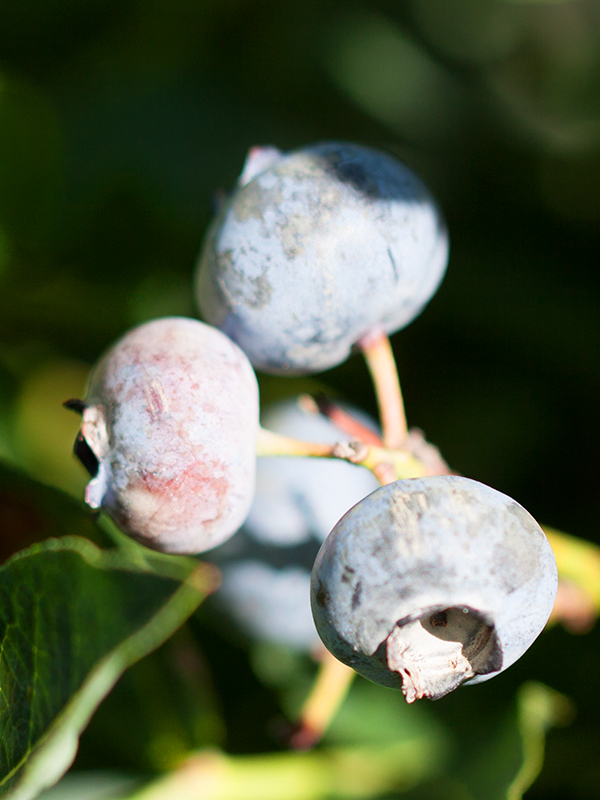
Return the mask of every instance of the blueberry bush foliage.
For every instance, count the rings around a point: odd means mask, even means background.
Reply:
[[[599,499],[600,291],[597,262],[600,209],[600,13],[594,0],[385,0],[279,3],[274,0],[6,1],[0,7],[0,793],[13,800],[104,800],[190,798],[209,800],[447,799],[590,798],[600,784],[597,614],[600,609]],[[519,661],[491,681],[407,706],[401,693],[357,677],[318,741],[301,741],[293,734],[319,670],[309,649],[253,637],[221,612],[217,600],[228,576],[207,558],[155,553],[123,535],[106,515],[91,512],[82,502],[86,474],[71,452],[81,422],[61,403],[84,394],[89,369],[108,346],[133,326],[164,315],[199,317],[192,286],[200,243],[252,145],[274,145],[286,151],[324,140],[354,141],[391,152],[422,177],[443,208],[452,246],[447,276],[421,316],[391,339],[410,423],[426,432],[453,470],[497,488],[524,505],[548,532],[559,567],[560,597],[547,628]],[[312,377],[258,375],[262,405],[306,394],[341,408],[349,402],[376,419],[376,401],[366,365],[357,353],[338,366]],[[294,555],[309,561],[315,554],[296,541]]]

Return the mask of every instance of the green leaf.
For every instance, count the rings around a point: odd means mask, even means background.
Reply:
[[[435,714],[435,707],[430,703],[407,704],[402,693],[370,682],[358,676],[325,735],[326,743],[343,744],[378,744],[382,746],[395,742],[417,742],[423,753],[429,771],[437,773],[447,763],[450,746],[450,730],[439,721]]]
[[[39,800],[112,800],[112,798],[120,797],[129,792],[140,783],[140,778],[129,774],[100,770],[79,772],[71,771],[54,787],[43,793]]]
[[[543,765],[546,734],[551,727],[568,724],[574,716],[574,708],[571,702],[563,695],[538,682],[525,683],[520,689],[517,698],[518,724],[522,742],[522,766],[507,790],[507,800],[521,800],[523,794],[533,783],[540,773]]]
[[[546,526],[542,527],[548,538],[557,562],[559,579],[569,581],[582,589],[589,597],[598,613],[600,610],[600,547],[596,544]]]
[[[100,545],[111,544],[112,537],[108,537],[95,525],[94,516],[83,505],[60,491],[49,487],[33,479],[21,471],[0,460],[0,562],[4,561],[16,552],[32,544],[49,538],[73,535],[85,537]]]
[[[76,755],[79,736],[101,700],[107,695],[125,669],[162,644],[189,616],[216,584],[214,569],[190,559],[157,557],[152,562],[152,569],[134,561],[122,549],[102,550],[88,540],[74,537],[47,540],[11,558],[0,571],[0,621],[2,641],[0,652],[0,722],[3,746],[0,752],[0,792],[14,800],[29,800],[56,781],[68,768]]]
[[[488,719],[484,730],[479,730],[479,746],[471,744],[470,753],[462,761],[457,771],[467,791],[465,795],[476,800],[519,800],[537,777],[542,768],[546,734],[549,729],[566,718],[569,702],[565,697],[538,682],[527,682],[519,688],[515,702],[508,712],[498,719]]]
[[[430,760],[435,753],[421,742],[413,740],[376,746],[333,748],[304,752],[273,753],[250,756],[232,756],[216,751],[205,751],[188,760],[179,770],[167,774],[138,791],[128,796],[128,800],[198,800],[282,800],[367,800],[395,790],[402,791],[419,783],[430,771],[432,765]]]
[[[514,702],[504,709],[487,703],[484,694],[479,690],[480,699],[479,708],[471,703],[460,709],[453,732],[455,748],[452,760],[443,774],[422,793],[409,795],[406,799],[433,800],[520,800],[539,775],[543,765],[546,736],[551,727],[570,723],[573,713],[572,703],[564,696],[541,683],[532,681],[524,684],[519,688]]]
[[[74,770],[96,770],[109,764],[114,768],[151,774],[173,768],[193,751],[209,746],[222,745],[225,741],[225,728],[205,657],[190,627],[186,624],[160,648],[136,664],[123,675],[109,695],[101,704],[82,737]]]
[[[452,765],[447,763],[447,743],[432,723],[393,722],[388,740],[384,737],[388,721],[382,714],[382,731],[375,735],[369,745],[323,747],[312,752],[273,753],[250,756],[231,756],[215,750],[205,750],[192,756],[177,769],[130,793],[117,785],[101,797],[134,800],[195,800],[200,797],[204,800],[274,800],[284,797],[288,800],[367,800],[398,792],[407,800],[519,800],[535,779],[542,765],[545,736],[550,727],[567,722],[572,712],[570,701],[538,682],[528,682],[520,688],[514,704],[498,716],[490,717],[484,703],[481,718],[468,712],[463,720],[470,724],[471,737],[459,725],[452,733],[456,746]],[[70,791],[79,777],[75,773],[64,782],[64,795],[57,786],[56,800],[86,800],[87,794]],[[345,738],[344,730],[354,728],[354,711],[340,726],[340,738]],[[356,712],[369,693],[360,691],[355,698]],[[439,772],[444,770],[434,783],[424,784],[423,780]]]

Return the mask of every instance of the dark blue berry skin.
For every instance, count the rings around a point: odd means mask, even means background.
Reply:
[[[253,149],[233,194],[209,230],[199,261],[196,285],[197,300],[204,318],[227,333],[247,354],[254,366],[266,372],[299,374],[322,371],[343,362],[359,339],[382,326],[388,334],[406,326],[417,316],[439,286],[446,269],[448,250],[446,229],[434,199],[419,178],[402,163],[382,152],[353,144],[332,142],[320,144],[284,154],[272,148]]]
[[[326,646],[337,658],[376,683],[402,689],[408,702],[424,697],[438,699],[467,681],[478,683],[493,677],[517,660],[541,632],[552,610],[557,588],[557,567],[548,539],[530,514],[511,498],[483,484],[458,476],[438,476],[400,481],[376,489],[344,515],[322,545],[312,573],[312,605],[316,626]]]

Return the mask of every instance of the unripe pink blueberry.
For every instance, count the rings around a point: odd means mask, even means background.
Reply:
[[[376,490],[343,516],[324,543],[313,567],[311,596],[316,627],[324,643],[336,657],[371,680],[402,690],[409,702],[422,697],[438,699],[467,681],[477,683],[493,677],[517,660],[540,634],[551,612],[557,589],[556,563],[546,536],[530,514],[511,498],[476,481],[456,476],[440,476],[421,479],[401,480]]]
[[[198,553],[219,545],[239,528],[248,512],[254,492],[256,438],[258,427],[258,390],[254,372],[244,353],[221,332],[197,320],[173,317],[151,321],[132,330],[109,349],[92,371],[86,399],[80,405],[84,417],[76,451],[94,474],[86,489],[85,499],[89,507],[105,509],[123,531],[153,549],[174,553]]]

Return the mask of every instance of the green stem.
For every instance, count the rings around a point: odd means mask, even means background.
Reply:
[[[265,428],[259,427],[257,442],[256,453],[258,457],[271,456],[293,456],[320,457],[331,458],[335,457],[333,453],[334,446],[329,444],[315,443],[299,440],[273,432]]]
[[[426,465],[406,449],[392,449],[366,444],[360,441],[348,443],[341,442],[334,445],[302,441],[278,434],[260,427],[257,441],[257,456],[290,456],[332,458],[343,460],[365,467],[373,472],[383,484],[402,478],[421,477],[429,473]]]

